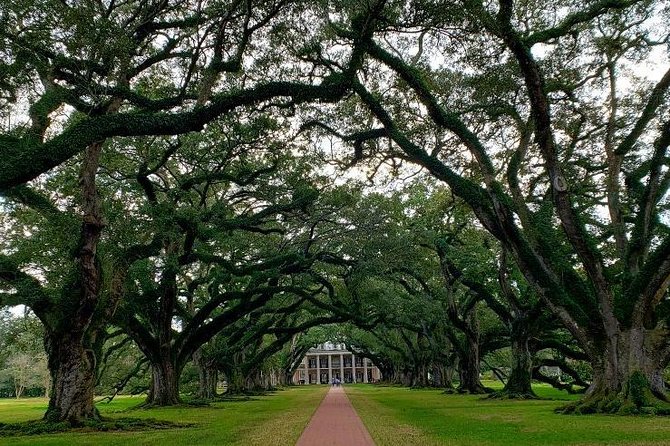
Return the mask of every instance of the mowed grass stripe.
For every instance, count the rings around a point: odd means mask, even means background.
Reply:
[[[16,437],[0,437],[0,445],[81,446],[85,445],[98,446],[140,445],[153,446],[237,445],[242,446],[294,446],[309,420],[328,390],[328,386],[300,386],[262,396],[254,397],[248,401],[229,401],[213,403],[210,407],[190,407],[139,409],[131,409],[144,400],[139,397],[118,397],[110,404],[98,404],[103,416],[114,418],[128,417],[139,418],[151,418],[182,423],[195,423],[194,427],[179,429],[155,430],[136,432],[97,432],[71,433]],[[24,421],[41,418],[46,408],[47,401],[43,399],[8,400],[0,400],[0,422],[5,423]]]
[[[415,445],[471,446],[566,445],[584,446],[603,445],[652,446],[670,445],[670,418],[656,417],[629,417],[596,415],[580,416],[556,414],[552,411],[566,401],[553,400],[519,401],[482,400],[482,396],[456,395],[446,395],[438,390],[415,390],[399,387],[365,386],[356,385],[346,388],[350,399],[378,446]],[[536,390],[540,396],[567,400],[576,398],[544,386],[538,386]]]

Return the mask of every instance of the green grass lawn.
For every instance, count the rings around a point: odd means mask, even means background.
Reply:
[[[558,415],[553,413],[553,408],[576,398],[540,385],[535,389],[540,396],[554,399],[533,401],[485,400],[478,396],[446,395],[437,390],[410,390],[405,388],[364,385],[350,385],[345,387],[350,399],[378,445],[426,446],[466,445],[470,446],[507,445],[521,446],[528,445],[610,445],[651,446],[670,445],[670,418],[652,417],[588,416]],[[293,446],[328,389],[328,386],[301,386],[244,401],[217,402],[208,407],[185,407],[161,409],[133,409],[143,398],[119,397],[110,404],[98,404],[102,414],[108,418],[123,417],[146,418],[196,424],[190,428],[128,432],[97,432],[54,434],[40,436],[0,437],[0,445],[102,445],[188,445]],[[46,405],[46,399],[0,400],[0,423],[10,423],[42,418]]]
[[[301,386],[254,398],[249,401],[235,401],[217,402],[208,407],[186,407],[159,409],[131,409],[144,400],[139,397],[119,397],[109,404],[102,403],[97,405],[104,417],[152,418],[182,423],[195,423],[194,427],[178,429],[156,430],[136,432],[96,432],[53,434],[40,436],[0,437],[0,445],[66,445],[71,446],[87,445],[96,446],[115,445],[153,445],[168,446],[179,445],[198,446],[202,445],[279,446],[293,446],[327,391],[328,386]],[[19,422],[41,418],[46,408],[47,399],[28,399],[16,400],[0,400],[0,423]]]
[[[355,385],[346,387],[347,394],[378,446],[395,445],[461,445],[466,446],[509,445],[519,446],[532,445],[577,445],[581,446],[600,445],[655,446],[670,445],[670,418],[654,417],[630,417],[595,415],[580,416],[555,414],[552,410],[574,397],[541,385],[536,388],[538,395],[547,398],[558,398],[564,401],[549,400],[519,401],[483,400],[481,396],[458,395],[446,395],[437,390],[411,390],[407,388]]]

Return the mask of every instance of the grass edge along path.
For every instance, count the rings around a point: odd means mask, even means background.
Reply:
[[[670,417],[588,415],[582,416],[554,414],[553,409],[577,397],[558,392],[543,386],[538,386],[536,390],[540,396],[563,399],[522,401],[506,400],[484,400],[481,396],[459,395],[446,395],[436,389],[412,390],[406,388],[363,385],[355,385],[347,387],[347,395],[378,446],[440,445],[445,446],[516,446],[520,445],[575,446],[617,445],[624,446],[670,446]]]
[[[143,398],[117,397],[112,404],[99,404],[102,415],[109,418],[148,418],[185,423],[195,423],[194,427],[188,428],[126,432],[72,432],[55,434],[12,437],[0,437],[0,445],[88,446],[151,445],[169,446],[220,445],[256,446],[266,445],[290,446],[294,445],[328,390],[328,386],[297,386],[263,396],[253,397],[248,401],[226,401],[213,403],[209,406],[142,409],[133,409]],[[0,400],[0,422],[20,422],[41,417],[46,407],[46,399],[33,399],[11,400]]]
[[[401,416],[392,408],[372,397],[369,392],[375,389],[387,387],[347,385],[346,392],[349,400],[363,422],[377,446],[408,446],[412,445],[431,446],[441,446],[441,444],[418,427],[413,425]],[[388,387],[394,389],[402,390],[402,387]]]

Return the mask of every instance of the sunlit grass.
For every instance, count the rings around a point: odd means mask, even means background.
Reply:
[[[412,390],[400,387],[391,387],[356,385],[347,387],[347,394],[378,446],[397,445],[443,445],[476,446],[499,445],[578,445],[582,446],[603,445],[651,446],[670,445],[670,418],[652,417],[629,417],[598,415],[579,416],[554,414],[553,409],[578,397],[543,386],[538,386],[535,391],[543,398],[559,398],[563,401],[549,400],[519,401],[501,400],[485,400],[480,396],[458,395],[446,395],[438,390]]]
[[[301,386],[254,398],[248,401],[229,401],[213,403],[210,407],[181,407],[173,408],[133,409],[144,399],[139,397],[118,397],[110,404],[97,404],[103,416],[113,418],[125,417],[158,419],[180,423],[193,423],[194,427],[175,429],[134,432],[97,432],[71,433],[16,437],[0,437],[0,445],[74,445],[108,446],[129,445],[150,445],[171,446],[175,445],[198,446],[202,445],[279,446],[293,446],[327,391],[327,386]],[[0,423],[9,423],[40,419],[46,410],[47,399],[27,399],[17,400],[0,400]]]

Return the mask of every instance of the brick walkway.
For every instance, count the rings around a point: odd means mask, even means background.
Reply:
[[[347,397],[342,387],[332,387],[318,408],[295,446],[374,446],[375,444]]]

